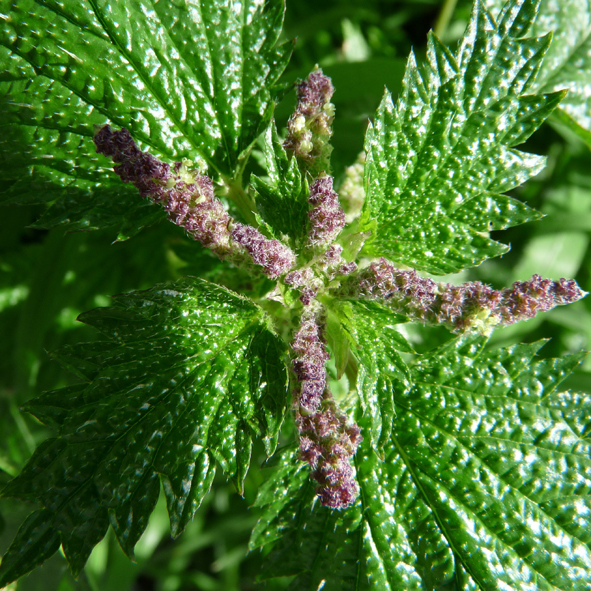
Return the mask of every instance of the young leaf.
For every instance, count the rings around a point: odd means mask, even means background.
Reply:
[[[364,433],[366,437],[371,436],[374,445],[379,451],[390,438],[395,413],[394,400],[394,391],[410,386],[411,375],[407,366],[399,352],[412,353],[413,349],[393,325],[407,321],[404,317],[394,314],[389,308],[378,303],[351,300],[345,303],[341,303],[337,309],[341,321],[351,341],[351,350],[359,360],[356,384],[364,414],[371,423],[371,431]]]
[[[101,206],[96,204],[93,192],[106,174],[98,166],[106,167],[106,160],[96,158],[91,140],[94,125],[109,122],[129,129],[142,146],[149,146],[155,154],[171,160],[204,158],[212,170],[230,177],[238,174],[254,140],[268,126],[279,90],[276,84],[290,56],[289,46],[276,46],[284,13],[282,0],[221,3],[210,0],[193,0],[184,4],[145,0],[123,5],[96,0],[82,5],[75,0],[39,3],[29,0],[7,3],[0,20],[1,61],[7,69],[0,79],[0,100],[8,115],[1,133],[2,178],[20,182],[1,200],[22,203],[39,194],[35,201],[61,201],[43,223],[63,223],[61,216],[80,227],[114,225],[108,215],[103,225]],[[72,196],[63,188],[81,185]],[[135,195],[132,210],[141,206],[141,199]],[[153,216],[135,225],[155,221]],[[132,194],[119,190],[129,201]],[[18,170],[11,164],[17,159]]]
[[[263,149],[265,156],[269,181],[265,181],[254,175],[250,178],[258,211],[262,218],[273,231],[276,237],[283,235],[289,236],[292,240],[294,247],[303,245],[307,231],[308,221],[308,189],[307,182],[300,172],[296,158],[289,158],[278,136],[274,121],[266,131]]]
[[[49,392],[24,407],[45,423],[59,429],[58,437],[43,442],[19,476],[3,488],[2,495],[38,501],[53,515],[47,531],[56,531],[74,574],[80,571],[94,546],[105,535],[109,520],[125,552],[131,555],[155,505],[162,479],[166,493],[173,535],[179,535],[193,515],[212,482],[216,460],[240,489],[248,467],[253,434],[266,437],[268,451],[272,453],[287,405],[287,373],[282,358],[284,351],[279,340],[264,327],[262,312],[254,303],[225,289],[191,277],[171,284],[117,297],[114,308],[100,308],[81,315],[81,320],[101,330],[110,340],[70,348],[57,357],[90,381],[67,389]],[[34,567],[25,551],[36,540],[26,541],[28,527],[26,523],[0,569],[1,586]]]
[[[549,115],[565,93],[528,95],[551,37],[522,38],[534,17],[538,2],[533,0],[511,0],[497,25],[479,0],[475,4],[470,23],[456,54],[452,55],[433,34],[429,36],[428,61],[422,74],[411,53],[400,97],[395,106],[387,92],[366,135],[366,198],[360,221],[361,230],[374,230],[364,249],[366,255],[380,256],[436,274],[445,274],[476,265],[507,250],[506,246],[492,241],[485,232],[512,226],[539,217],[536,213],[517,201],[498,195],[519,185],[542,169],[545,159],[513,149],[527,139]]]
[[[457,589],[580,590],[591,585],[591,531],[587,517],[590,510],[591,468],[589,436],[591,397],[567,392],[557,393],[556,388],[580,361],[581,354],[562,359],[532,361],[541,344],[521,345],[496,351],[486,351],[482,336],[457,338],[420,360],[413,369],[413,388],[395,393],[396,414],[391,440],[386,444],[382,461],[367,439],[361,444],[357,459],[357,475],[361,491],[359,503],[345,514],[336,515],[316,505],[312,496],[302,491],[295,505],[290,490],[286,496],[273,498],[263,489],[258,504],[267,507],[251,543],[253,548],[278,540],[269,557],[268,577],[280,574],[280,563],[289,565],[284,574],[300,574],[290,588],[316,590],[324,579],[322,589],[359,590],[363,589],[408,590]],[[276,486],[297,476],[298,464],[292,464],[292,476],[286,461],[277,471],[274,482]],[[366,418],[359,422],[367,428],[370,421]],[[261,532],[270,531],[268,539]]]

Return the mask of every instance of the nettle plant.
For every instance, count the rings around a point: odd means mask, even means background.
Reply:
[[[255,439],[263,440],[270,469],[255,504],[261,512],[250,545],[267,553],[263,579],[296,574],[292,589],[462,589],[591,589],[591,399],[557,388],[584,355],[546,360],[534,358],[543,342],[493,350],[486,345],[491,332],[584,296],[573,280],[534,277],[498,291],[477,281],[454,286],[419,274],[442,275],[473,267],[508,250],[488,233],[536,219],[539,214],[504,193],[540,172],[546,159],[517,149],[565,99],[565,78],[542,66],[552,35],[527,36],[539,8],[536,0],[513,0],[490,13],[479,0],[455,54],[430,34],[425,64],[420,68],[411,54],[397,101],[387,91],[367,130],[364,152],[337,183],[331,174],[332,82],[318,67],[296,85],[297,104],[282,141],[273,118],[274,106],[286,90],[278,81],[289,60],[292,44],[278,44],[284,7],[279,0],[84,3],[18,0],[0,14],[7,138],[29,134],[30,152],[4,156],[28,171],[26,190],[20,180],[4,188],[5,203],[52,181],[41,225],[67,221],[74,230],[113,225],[123,240],[165,216],[225,263],[223,285],[194,277],[115,297],[112,306],[86,312],[78,319],[100,331],[102,338],[54,352],[55,358],[81,379],[77,385],[44,393],[23,407],[57,433],[39,446],[20,474],[5,486],[1,495],[37,502],[39,506],[24,522],[0,565],[0,585],[6,585],[42,563],[60,548],[76,576],[110,525],[130,558],[163,487],[173,536],[181,534],[209,490],[218,466],[241,493]],[[441,348],[417,355],[399,329],[406,322],[445,326],[453,335]],[[263,152],[267,175],[244,174],[254,148]],[[560,118],[578,126],[576,94],[561,105]]]

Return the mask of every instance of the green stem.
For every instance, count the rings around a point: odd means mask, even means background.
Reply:
[[[439,14],[436,22],[434,28],[434,33],[437,37],[442,38],[446,31],[454,11],[457,1],[458,0],[445,0],[444,4]]]
[[[247,223],[255,227],[258,227],[258,223],[255,216],[256,206],[254,202],[244,189],[239,181],[222,176],[222,178],[226,191],[226,197],[232,201],[238,208]]]

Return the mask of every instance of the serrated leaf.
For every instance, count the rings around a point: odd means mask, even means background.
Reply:
[[[95,194],[102,180],[120,187],[113,175],[101,169],[110,167],[107,159],[97,158],[92,140],[93,125],[107,123],[128,128],[141,147],[169,160],[205,158],[213,174],[238,175],[254,141],[268,125],[280,90],[276,83],[292,53],[288,45],[277,46],[283,17],[282,0],[219,3],[213,0],[191,0],[172,3],[161,0],[138,0],[126,3],[96,0],[86,3],[24,0],[6,2],[0,22],[1,61],[6,70],[0,79],[0,101],[3,111],[0,153],[2,178],[20,183],[0,197],[4,202],[56,201],[55,210],[45,217],[44,224],[71,223],[76,229],[115,225],[108,215],[103,225],[104,196]],[[130,227],[154,222],[155,209],[150,216],[139,197],[133,192]],[[131,193],[120,188],[118,192],[129,199]],[[120,234],[126,238],[130,231],[124,229]]]
[[[279,576],[299,575],[287,589],[291,591],[320,588],[333,591],[353,588],[359,569],[357,550],[360,542],[359,530],[360,514],[358,505],[342,513],[322,507],[318,502],[307,469],[297,458],[297,450],[287,448],[280,457],[274,472],[260,489],[256,504],[267,509],[254,528],[249,547],[251,551],[274,542],[275,548],[268,557],[260,578],[267,579]]]
[[[109,519],[125,552],[131,556],[157,500],[162,478],[174,535],[180,534],[210,488],[216,460],[241,489],[249,465],[252,433],[266,437],[268,450],[273,450],[287,405],[288,374],[282,359],[285,353],[277,338],[265,328],[262,310],[249,300],[223,288],[199,279],[187,278],[173,283],[117,297],[113,308],[99,308],[81,315],[81,320],[103,332],[109,340],[68,348],[57,357],[90,382],[49,393],[26,404],[25,409],[59,431],[58,437],[43,442],[19,476],[3,488],[2,495],[38,501],[52,514],[53,524],[74,574],[81,569],[92,549],[105,534]],[[13,558],[21,575],[35,565],[26,566],[27,555]],[[0,565],[0,585],[12,580],[10,572]]]
[[[591,105],[589,98],[591,91],[591,7],[586,0],[563,0],[559,2],[541,2],[538,14],[531,31],[537,36],[552,32],[552,42],[543,62],[535,87],[542,92],[548,92],[567,89],[568,93],[552,117],[570,128],[591,147]],[[503,2],[499,0],[487,0],[486,5],[496,14],[502,10]]]
[[[60,543],[59,533],[53,526],[53,515],[46,509],[32,512],[21,526],[14,541],[4,555],[1,564],[3,576],[1,580],[10,581],[15,580],[41,564],[58,550]]]
[[[562,359],[532,360],[542,343],[488,351],[483,337],[472,336],[455,339],[417,362],[413,370],[413,387],[395,393],[396,415],[392,435],[381,460],[366,437],[355,458],[361,493],[359,503],[341,515],[321,508],[309,493],[301,492],[296,503],[292,501],[291,479],[301,480],[299,463],[288,456],[278,468],[272,484],[263,489],[257,504],[267,508],[252,540],[252,547],[276,544],[269,556],[268,576],[281,575],[280,561],[291,566],[285,574],[298,574],[291,589],[390,590],[546,590],[581,591],[591,586],[591,525],[589,521],[591,481],[590,396],[557,391],[557,386],[580,361],[581,354]],[[285,496],[272,497],[273,484],[288,491]],[[372,423],[365,417],[359,423],[367,430]]]
[[[399,389],[409,387],[411,378],[410,372],[400,352],[411,353],[413,349],[396,329],[394,325],[406,322],[406,318],[397,314],[376,302],[348,301],[340,304],[334,308],[351,343],[351,351],[359,361],[356,387],[360,397],[360,401],[363,412],[371,424],[371,428],[365,436],[371,436],[372,442],[379,453],[390,438],[395,412],[394,392]]]
[[[269,180],[263,180],[255,175],[251,176],[251,184],[259,214],[264,221],[272,230],[275,237],[287,236],[291,239],[292,245],[297,248],[303,246],[303,241],[307,234],[309,204],[308,203],[308,186],[298,167],[297,160],[288,156],[278,136],[274,120],[265,133],[263,147]]]
[[[76,96],[64,96],[60,84],[40,76],[34,77],[34,72],[25,61],[0,46],[0,64],[14,73],[0,82],[0,107],[3,113],[0,137],[0,178],[4,181],[0,190],[0,203],[4,205],[44,203],[49,207],[37,222],[36,227],[45,228],[63,225],[72,230],[114,229],[118,239],[130,238],[144,227],[166,217],[160,208],[142,199],[133,187],[123,185],[112,172],[108,172],[109,162],[95,154],[92,138],[92,125],[104,122],[104,116]]]
[[[430,35],[424,72],[419,69],[412,54],[409,59],[400,97],[395,105],[387,91],[366,136],[367,161],[365,177],[366,199],[360,222],[361,230],[372,230],[372,236],[364,248],[364,254],[379,256],[436,274],[452,273],[478,264],[507,250],[506,246],[493,241],[488,237],[487,230],[508,227],[540,216],[524,205],[502,198],[497,202],[497,195],[519,185],[542,169],[545,158],[517,151],[513,147],[526,140],[552,112],[565,93],[528,95],[549,43],[550,37],[522,38],[535,15],[537,1],[511,0],[499,24],[495,22],[480,1],[476,2],[468,28],[454,56],[434,35]]]

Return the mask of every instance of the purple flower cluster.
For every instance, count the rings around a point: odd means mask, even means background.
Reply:
[[[298,406],[304,413],[313,413],[317,412],[322,400],[326,385],[326,372],[325,365],[330,357],[321,338],[321,331],[314,314],[306,314],[302,321],[300,328],[295,334],[291,345],[295,355],[293,362],[293,368],[299,382],[297,390],[294,394],[297,399]]]
[[[168,212],[168,218],[174,223],[185,228],[188,233],[222,258],[231,253],[230,234],[228,226],[231,219],[219,200],[215,198],[211,179],[205,175],[182,174],[184,167],[181,162],[176,162],[172,167],[138,148],[127,129],[114,131],[107,124],[95,134],[94,139],[97,151],[111,157],[113,161],[119,163],[114,169],[123,182],[133,184],[139,191],[141,196],[163,205],[164,210]]]
[[[249,254],[255,264],[260,265],[267,276],[274,279],[287,272],[295,262],[295,256],[289,248],[277,240],[268,240],[256,228],[236,223],[230,231],[233,222],[220,200],[215,197],[212,180],[207,176],[188,171],[183,163],[177,161],[172,167],[138,148],[128,131],[124,129],[115,132],[107,124],[95,134],[94,141],[98,152],[110,157],[117,163],[114,170],[124,182],[134,184],[142,196],[162,205],[172,222],[182,227],[197,240],[217,254],[221,258],[229,258],[236,262],[244,262]]]
[[[322,255],[317,261],[315,266],[316,272],[311,268],[307,267],[298,269],[287,274],[284,279],[285,284],[300,291],[300,301],[306,306],[310,305],[325,285],[325,281],[320,277],[323,273],[330,281],[337,276],[343,276],[351,274],[358,268],[355,262],[345,263],[341,256],[343,248],[337,244],[333,244]]]
[[[301,292],[300,299],[304,306],[308,306],[315,298],[319,291],[324,285],[323,281],[317,276],[311,268],[307,267],[308,268],[302,268],[291,272],[286,275],[284,282],[291,287],[298,289]]]
[[[331,280],[338,276],[345,276],[350,274],[357,270],[357,264],[353,262],[346,263],[342,257],[343,247],[338,244],[332,244],[325,252],[320,259],[318,263],[319,268],[324,272],[327,277]]]
[[[115,173],[126,183],[131,183],[139,190],[141,197],[153,199],[158,202],[165,200],[166,186],[173,176],[169,165],[162,162],[152,155],[141,151],[132,138],[128,130],[124,128],[115,132],[109,125],[105,125],[96,132],[93,139],[96,147],[96,151],[109,157],[117,164],[114,168]]]
[[[535,275],[528,281],[514,283],[511,287],[499,291],[479,282],[469,282],[459,286],[437,283],[429,279],[418,276],[416,272],[396,269],[383,258],[350,277],[341,287],[341,296],[388,301],[393,310],[423,323],[443,324],[455,332],[477,329],[487,333],[495,325],[503,326],[534,317],[537,313],[547,311],[557,306],[572,303],[582,298],[585,294],[573,280],[562,279],[555,281]]]
[[[311,415],[296,414],[296,422],[300,436],[300,456],[312,467],[312,476],[319,484],[316,491],[323,505],[335,509],[346,508],[355,502],[359,492],[353,469],[350,464],[350,459],[355,453],[362,439],[359,428],[356,424],[348,424],[346,416],[338,412],[335,404],[331,397],[326,397],[323,403],[322,411]]]
[[[341,245],[332,243],[344,225],[344,215],[338,201],[338,196],[332,189],[332,178],[326,176],[317,179],[312,186],[309,201],[314,206],[309,213],[308,246],[317,247],[320,252],[313,260],[313,268],[307,267],[298,269],[289,273],[284,280],[286,284],[301,291],[300,300],[305,306],[309,306],[326,284],[326,279],[331,280],[340,275],[345,276],[354,272],[358,268],[355,262],[346,263],[342,256],[343,249]],[[322,247],[327,248],[322,254]]]
[[[315,181],[311,186],[308,201],[313,206],[308,215],[310,221],[309,225],[308,240],[309,245],[313,247],[319,247],[326,246],[332,243],[342,230],[345,224],[345,215],[340,205],[337,193],[333,189],[333,179],[329,176],[322,176]]]
[[[345,508],[354,502],[358,494],[358,489],[349,460],[354,454],[361,439],[359,428],[354,424],[349,424],[345,415],[338,412],[331,394],[327,386],[325,365],[330,357],[322,340],[322,330],[315,312],[304,315],[299,331],[295,334],[292,346],[294,353],[293,368],[299,383],[294,392],[294,402],[296,409],[296,423],[300,437],[300,455],[313,469],[312,475],[319,485],[317,492],[323,505],[333,508]]]
[[[255,263],[263,267],[265,273],[269,278],[274,279],[286,273],[292,268],[295,263],[295,256],[292,250],[278,240],[270,240],[264,237],[261,232],[253,227],[239,223],[235,223],[231,233],[232,239],[246,249]]]
[[[315,69],[306,80],[297,85],[297,94],[298,100],[296,109],[288,122],[288,135],[284,143],[285,148],[291,150],[306,167],[314,179],[320,172],[328,172],[330,155],[332,149],[329,142],[332,132],[332,124],[334,117],[334,106],[330,102],[334,89],[330,78],[324,75],[321,69]]]

